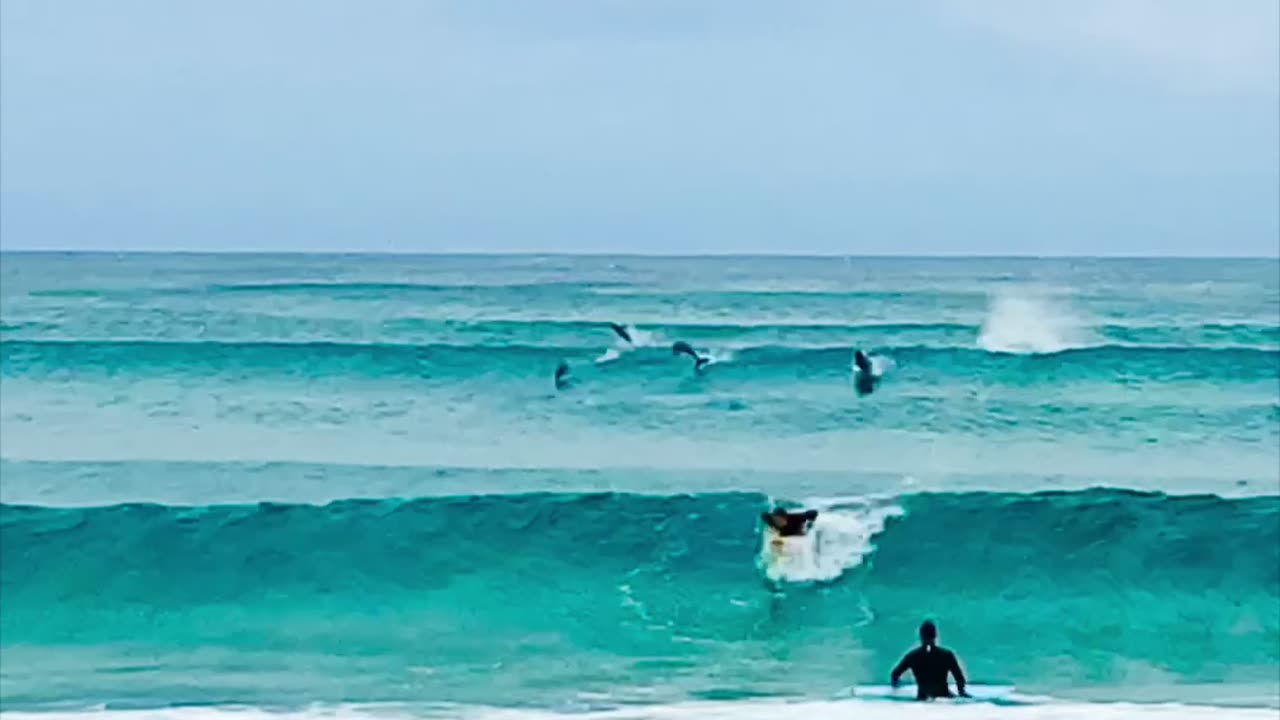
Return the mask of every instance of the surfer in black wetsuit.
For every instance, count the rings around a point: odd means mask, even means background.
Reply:
[[[936,645],[938,630],[933,621],[925,620],[919,628],[921,646],[909,652],[892,671],[891,685],[897,688],[902,674],[909,670],[913,673],[917,686],[917,700],[929,700],[941,697],[952,697],[947,678],[948,673],[954,676],[959,697],[970,697],[965,689],[966,681],[964,674],[954,653]]]
[[[815,509],[802,512],[789,512],[780,506],[769,513],[762,513],[762,520],[779,535],[784,537],[804,535],[819,515]]]

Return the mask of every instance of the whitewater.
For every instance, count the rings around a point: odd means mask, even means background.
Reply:
[[[1274,717],[1280,698],[1280,270],[1277,260],[1099,260],[118,254],[3,253],[0,269],[0,713],[18,720],[373,720],[377,718],[654,718],[877,717],[964,718]],[[917,704],[883,686],[926,616],[960,657],[980,697],[971,702]],[[763,562],[759,514],[776,504],[820,510],[810,549],[773,571]],[[883,380],[872,396],[855,394],[850,363],[855,348],[869,352]],[[681,339],[712,360],[702,374],[670,347]],[[563,361],[573,382],[557,391],[552,374]],[[616,337],[608,323],[627,325],[633,342]]]

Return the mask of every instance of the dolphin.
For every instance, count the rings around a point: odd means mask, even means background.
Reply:
[[[565,389],[572,384],[572,379],[570,376],[570,368],[566,361],[561,361],[556,368],[554,376],[554,383],[557,391]]]
[[[634,343],[633,339],[627,327],[618,323],[610,322],[609,325],[611,329],[616,335],[630,345]]]
[[[861,396],[869,395],[875,390],[880,378],[875,372],[870,358],[861,350],[855,350],[853,362],[856,369],[854,380],[855,390]]]
[[[682,354],[690,356],[694,361],[694,368],[696,372],[701,373],[705,365],[710,362],[710,358],[701,356],[694,349],[690,344],[684,341],[677,341],[672,346],[672,355],[678,355]]]

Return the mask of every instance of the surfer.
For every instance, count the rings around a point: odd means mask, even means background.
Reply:
[[[818,510],[809,510],[802,512],[790,512],[781,507],[777,507],[771,512],[762,514],[762,521],[778,535],[783,537],[802,536],[806,534],[818,516]]]
[[[610,322],[609,325],[611,329],[617,336],[628,344],[634,344],[633,339],[627,327],[618,323]]]
[[[954,653],[937,645],[937,628],[931,620],[925,620],[919,628],[921,646],[909,652],[892,671],[891,684],[894,688],[898,687],[901,675],[910,669],[917,683],[917,700],[929,700],[941,697],[947,698],[952,697],[947,678],[948,673],[954,676],[959,697],[970,697],[965,689],[966,681],[964,674]]]
[[[710,362],[710,358],[699,355],[690,344],[684,341],[676,341],[672,347],[672,355],[678,355],[682,354],[687,355],[693,359],[695,372],[701,374],[705,365]]]
[[[861,397],[873,393],[880,378],[875,372],[869,357],[861,350],[856,350],[854,355],[855,375],[854,382],[856,391]]]

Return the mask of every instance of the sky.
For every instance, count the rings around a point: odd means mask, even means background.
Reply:
[[[5,249],[864,254],[927,255],[1279,255],[1280,251],[1280,4],[1274,0],[809,0],[795,4],[749,0],[271,0],[5,0],[0,5],[0,246]]]

